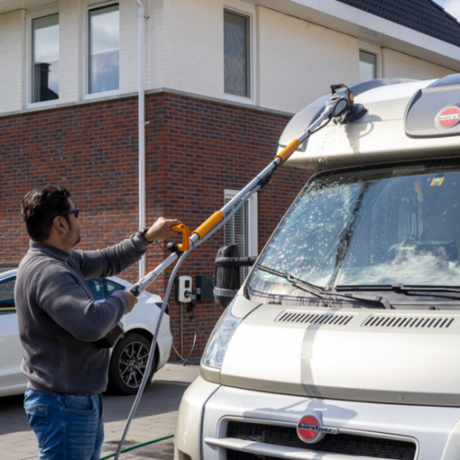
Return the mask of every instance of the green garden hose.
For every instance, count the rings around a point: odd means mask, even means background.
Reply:
[[[121,454],[122,453],[129,451],[154,443],[174,437],[174,435],[168,435],[168,436],[149,441],[139,444],[125,448],[126,449],[121,450]],[[113,457],[117,454],[113,453],[108,455],[101,458],[100,460],[105,460]]]

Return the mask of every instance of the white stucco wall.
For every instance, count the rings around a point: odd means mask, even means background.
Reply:
[[[59,102],[78,102],[81,93],[82,75],[81,69],[82,55],[82,25],[81,2],[72,0],[60,0],[59,3],[59,70],[60,74],[59,83]]]
[[[126,93],[133,92],[138,90],[138,8],[135,0],[119,0],[120,18],[120,52],[119,57],[120,71],[119,75],[120,79],[120,93]],[[148,4],[144,0],[144,8],[148,11]],[[145,59],[146,69],[148,65],[147,56],[145,55]],[[147,29],[147,20],[144,24],[144,28]],[[148,14],[146,10],[144,14]]]
[[[424,80],[441,78],[445,76],[456,72],[450,69],[404,54],[388,48],[382,48],[381,54],[382,58],[382,76],[389,78],[395,77],[419,79]]]
[[[146,24],[146,53],[148,57],[146,64],[146,88],[163,88],[164,86],[164,26],[164,4],[163,0],[148,0],[148,12],[149,18]]]
[[[170,0],[163,2],[163,41],[164,49],[163,60],[164,70],[163,85],[167,88],[208,96],[222,98],[223,94],[223,5],[221,1],[215,0]]]
[[[24,46],[25,26],[25,10],[17,10],[12,12],[0,15],[0,54],[2,61],[0,68],[0,113],[17,111],[23,109],[23,95],[25,87],[24,82],[25,50]]]
[[[350,85],[359,82],[359,42],[356,38],[261,7],[258,12],[259,79],[259,102],[262,107],[295,113],[320,96],[329,93],[331,84],[343,83]]]

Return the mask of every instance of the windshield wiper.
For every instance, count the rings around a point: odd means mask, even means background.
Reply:
[[[355,290],[359,291],[386,290],[391,290],[397,293],[412,295],[418,295],[430,297],[440,297],[460,300],[460,296],[450,295],[443,295],[442,292],[447,292],[460,293],[460,288],[445,286],[421,286],[413,285],[394,284],[390,285],[341,285],[335,286],[335,289],[339,291],[351,291]]]
[[[420,286],[412,285],[408,286],[401,284],[393,284],[391,289],[398,293],[402,293],[410,295],[418,295],[439,297],[455,299],[460,300],[460,296],[450,295],[444,295],[439,293],[446,292],[460,293],[460,289],[458,288],[437,286]]]
[[[320,287],[300,279],[290,274],[286,273],[258,264],[257,267],[261,270],[274,275],[286,279],[291,285],[325,300],[330,300],[335,297],[339,297],[349,299],[361,300],[366,302],[377,303],[388,309],[392,309],[393,308],[386,298],[379,296],[372,297],[362,296],[358,296],[350,293],[342,294],[332,290],[326,290]]]

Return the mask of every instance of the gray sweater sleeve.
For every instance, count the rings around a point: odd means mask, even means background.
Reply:
[[[74,274],[66,266],[54,264],[39,270],[34,277],[32,289],[32,295],[44,311],[61,327],[70,333],[77,339],[84,342],[93,342],[105,336],[119,321],[128,307],[128,301],[122,292],[116,292],[103,302],[95,302],[82,288]],[[52,273],[47,272],[52,269]]]
[[[144,255],[148,248],[149,244],[141,234],[138,233],[116,245],[104,249],[93,251],[71,251],[71,259],[86,279],[97,277],[101,277],[114,276],[130,266],[137,261]]]

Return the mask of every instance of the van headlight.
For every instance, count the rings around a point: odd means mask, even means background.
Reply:
[[[227,307],[217,323],[209,339],[202,358],[202,363],[213,368],[221,368],[226,349],[234,332],[239,324],[241,323],[242,319],[234,317],[231,312],[234,303],[234,299]]]

